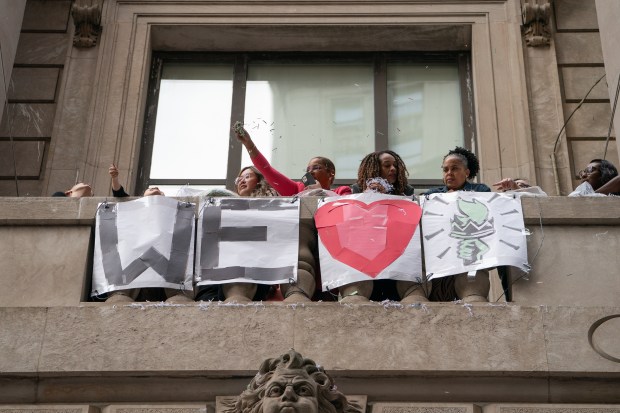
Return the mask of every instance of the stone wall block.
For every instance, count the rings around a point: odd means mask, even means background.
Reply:
[[[611,109],[609,103],[584,103],[575,113],[566,126],[566,134],[570,137],[606,137],[609,129],[609,124],[611,116]],[[572,104],[566,104],[564,110],[566,119],[578,104],[576,103]],[[612,136],[614,136],[614,132],[612,127]]]
[[[51,137],[56,106],[52,103],[17,103],[8,105],[8,116],[4,116],[0,128],[0,137],[23,137],[27,138],[40,137]]]
[[[91,228],[86,226],[62,227],[48,227],[44,230],[37,227],[17,226],[0,227],[0,262],[4,263],[2,270],[4,277],[0,277],[0,300],[4,306],[41,306],[78,305],[83,295],[84,287],[86,276],[89,272],[88,262]],[[53,207],[49,204],[42,207]]]
[[[611,305],[606,307],[593,307],[587,308],[575,306],[569,307],[555,307],[543,309],[543,314],[547,343],[547,354],[550,372],[565,375],[578,371],[603,372],[620,373],[620,362],[606,359],[605,354],[620,361],[620,340],[618,340],[620,329],[620,307],[613,307],[618,301],[600,301],[596,300],[601,304]],[[617,316],[596,327],[595,322],[609,316]],[[609,377],[620,384],[617,374]],[[589,342],[589,334],[592,328],[592,346]],[[620,394],[616,394],[617,399],[620,399]]]
[[[556,25],[558,30],[589,30],[598,29],[598,25],[596,9],[594,1],[573,0],[554,0],[554,6]]]
[[[295,340],[295,349],[311,358],[310,354],[321,348],[321,363],[328,370],[357,370],[364,371],[377,370],[394,372],[417,371],[466,370],[487,371],[498,370],[509,371],[523,367],[532,372],[544,370],[545,358],[541,351],[544,345],[540,314],[536,311],[520,309],[508,306],[494,309],[501,312],[502,328],[496,324],[498,320],[486,308],[461,304],[447,307],[437,303],[403,306],[399,304],[386,304],[384,308],[378,303],[345,307],[338,309],[338,322],[334,318],[334,309],[332,305],[312,306],[297,310],[296,318],[305,322],[296,323]],[[527,336],[513,342],[506,340],[506,334],[513,329],[527,332]],[[512,356],[506,358],[504,352],[496,352],[501,347]],[[476,340],[471,337],[485,337],[484,341]],[[529,327],[521,329],[521,322]],[[459,343],[458,348],[453,347],[455,342]],[[307,325],[314,326],[308,330]],[[440,335],[434,333],[442,331]]]
[[[100,413],[100,409],[98,407],[87,405],[76,405],[70,404],[66,405],[58,404],[43,405],[39,404],[27,405],[24,404],[20,405],[0,405],[0,413]]]
[[[149,371],[153,374],[182,370],[210,372],[242,371],[255,370],[265,358],[280,354],[294,346],[291,327],[295,311],[283,306],[267,308],[260,303],[244,305],[195,304],[186,306],[158,304],[137,303],[132,305],[50,309],[46,339],[41,356],[40,371],[68,372],[72,371],[95,372]]]
[[[13,71],[11,88],[9,90],[9,100],[26,101],[31,100],[40,101],[55,102],[57,85],[59,81],[60,68],[30,68],[16,67]]]
[[[28,0],[25,12],[22,26],[22,30],[53,31],[66,31],[68,27],[70,9],[72,0],[56,0],[52,1],[40,0]]]
[[[64,65],[68,49],[71,44],[69,36],[65,33],[21,33],[15,60],[15,64],[44,65]]]
[[[616,405],[588,404],[492,404],[484,407],[483,409],[483,413],[620,413],[620,406]]]
[[[18,177],[27,177],[31,179],[38,179],[41,172],[43,159],[46,152],[47,141],[18,141],[13,141],[12,145],[10,141],[0,141],[0,177],[11,177],[15,176],[13,157],[15,155],[15,163]]]
[[[543,226],[542,231],[539,225],[529,223],[526,227],[533,233],[528,238],[528,258],[533,269],[526,277],[519,271],[511,268],[512,294],[513,302],[518,305],[532,306],[539,305],[596,306],[605,303],[617,302],[617,298],[620,294],[620,279],[611,269],[620,264],[619,254],[611,254],[602,259],[588,259],[597,255],[603,244],[606,251],[617,251],[620,246],[620,227],[591,226],[571,227],[571,237],[566,236],[568,230],[566,226]],[[585,259],[574,259],[575,252]]]
[[[558,64],[572,64],[576,63],[583,64],[603,63],[603,57],[599,32],[579,32],[575,33],[556,33],[554,34]]]
[[[37,372],[41,348],[43,343],[47,310],[46,308],[0,308],[0,324],[2,332],[0,336],[0,355],[0,371],[4,374],[17,373],[23,376],[31,375]],[[14,285],[9,285],[13,293],[18,291]],[[4,258],[1,262],[7,262]]]
[[[579,101],[584,98],[589,91],[599,78],[605,74],[604,68],[600,67],[560,67],[562,74],[565,98]],[[606,80],[604,77],[592,90],[588,96],[588,99],[610,99],[606,85]]]
[[[113,405],[107,406],[102,409],[101,413],[207,413],[208,410],[205,404],[189,404],[185,405],[181,404],[127,404],[125,405]]]
[[[483,413],[479,406],[472,404],[442,403],[374,403],[371,409],[371,413]]]

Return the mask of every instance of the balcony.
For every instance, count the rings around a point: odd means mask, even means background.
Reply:
[[[78,199],[40,198],[0,198],[0,373],[0,403],[50,403],[213,402],[216,396],[239,394],[265,358],[280,355],[292,347],[323,365],[345,394],[366,394],[369,402],[394,401],[514,403],[620,403],[620,276],[620,201],[616,198],[572,198],[552,197],[522,199],[525,222],[529,230],[528,251],[532,271],[527,275],[511,272],[512,302],[466,304],[458,302],[403,305],[397,302],[350,305],[318,302],[301,304],[259,303],[240,305],[201,302],[179,305],[160,303],[111,304],[88,302],[96,207],[104,198]],[[305,198],[301,209],[301,222],[311,222],[315,199]]]

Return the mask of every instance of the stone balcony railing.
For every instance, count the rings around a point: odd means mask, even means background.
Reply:
[[[369,403],[385,401],[544,403],[620,403],[620,275],[620,201],[616,198],[523,198],[524,219],[529,232],[528,251],[532,272],[526,277],[512,273],[512,303],[434,303],[405,305],[373,303],[350,305],[335,303],[221,305],[217,303],[162,304],[158,303],[111,304],[88,302],[96,207],[104,198],[78,199],[38,198],[0,198],[0,403],[73,403],[178,402],[215,401],[215,396],[238,395],[263,359],[286,352],[291,347],[323,364],[346,394],[367,395]],[[314,200],[307,197],[301,210],[302,224],[311,223]]]

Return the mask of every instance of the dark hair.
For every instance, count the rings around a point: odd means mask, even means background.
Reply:
[[[606,160],[602,159],[594,159],[589,162],[592,163],[600,163],[600,174],[601,172],[600,184],[601,186],[605,184],[618,175],[618,172],[615,166],[610,162]]]
[[[479,171],[479,162],[475,154],[467,149],[457,146],[454,150],[450,150],[447,155],[444,156],[443,160],[451,156],[455,156],[459,158],[463,163],[466,168],[469,169],[469,174],[468,179],[474,179],[477,175]]]
[[[366,181],[371,178],[381,177],[381,163],[380,156],[387,153],[396,159],[397,171],[397,178],[394,184],[394,194],[404,194],[407,186],[408,185],[407,178],[409,174],[405,164],[398,154],[390,150],[383,150],[370,153],[363,158],[358,169],[358,175],[357,184],[363,193],[366,189]]]
[[[243,172],[248,169],[252,170],[255,174],[258,181],[256,186],[252,192],[250,196],[254,197],[275,196],[279,196],[278,192],[267,182],[263,175],[259,172],[257,168],[253,166],[248,166],[241,168],[241,169],[238,175],[239,178]],[[236,191],[236,184],[235,186],[235,193]]]
[[[50,196],[55,197],[66,197],[66,194],[64,192],[60,191],[57,191],[55,192]]]

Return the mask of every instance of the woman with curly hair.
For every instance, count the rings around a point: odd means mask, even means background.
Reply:
[[[255,197],[278,196],[278,192],[271,187],[264,177],[255,166],[248,166],[243,168],[242,168],[235,180],[235,188],[238,195],[250,197]]]
[[[444,186],[430,189],[424,194],[443,193],[461,190],[465,191],[484,192],[491,192],[491,190],[487,185],[480,183],[473,183],[469,181],[475,178],[479,171],[479,163],[475,154],[465,148],[457,147],[453,150],[450,150],[443,160],[442,166]]]
[[[372,152],[365,156],[358,169],[358,178],[356,184],[351,186],[352,192],[357,193],[372,191],[396,195],[402,195],[411,196],[414,192],[414,188],[407,183],[408,172],[406,166],[400,156],[394,152],[389,150]],[[390,185],[381,184],[381,180],[375,178],[381,178],[386,181]]]
[[[587,167],[578,173],[578,175],[582,182],[588,182],[592,187],[595,192],[608,195],[620,195],[620,179],[616,167],[609,161],[601,159],[592,159]]]
[[[454,150],[450,150],[443,160],[442,166],[444,186],[431,189],[424,194],[443,193],[458,191],[491,192],[490,188],[486,185],[481,183],[471,183],[470,180],[476,177],[479,171],[479,163],[477,157],[471,151],[457,146]],[[433,279],[429,300],[434,301],[444,302],[460,299],[466,302],[487,301],[488,291],[490,287],[488,269],[476,271],[475,280],[470,281],[467,273]],[[487,292],[480,295],[468,295],[472,282],[476,284],[477,290]]]

